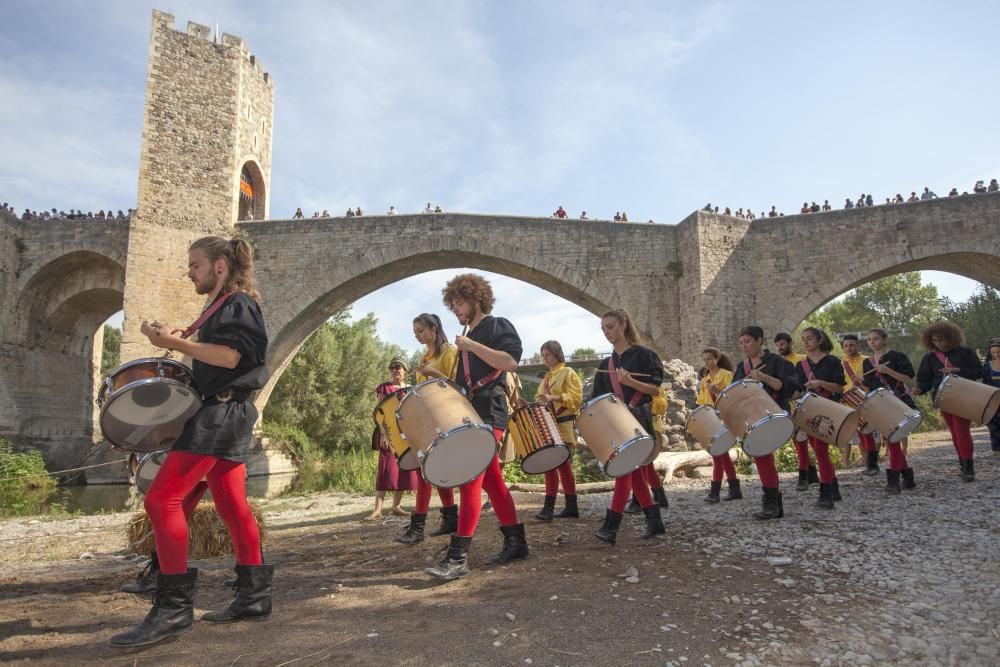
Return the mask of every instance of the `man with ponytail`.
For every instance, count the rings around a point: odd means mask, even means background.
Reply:
[[[252,429],[258,416],[251,400],[254,391],[263,387],[268,376],[264,364],[268,341],[253,272],[253,250],[245,240],[208,236],[193,242],[188,251],[188,276],[198,294],[207,297],[208,306],[196,322],[182,333],[159,321],[143,322],[140,330],[154,346],[179,352],[192,358],[194,387],[204,399],[202,408],[186,423],[145,496],[144,506],[153,528],[159,565],[151,610],[139,626],[111,638],[112,646],[133,647],[156,643],[188,631],[193,623],[194,593],[198,570],[187,566],[188,528],[184,505],[205,478],[219,514],[227,525],[236,555],[236,597],[226,610],[206,613],[201,619],[218,624],[244,620],[264,621],[271,616],[271,586],[273,566],[263,564],[258,527],[246,499],[244,462],[248,452]],[[197,330],[197,343],[189,337]]]

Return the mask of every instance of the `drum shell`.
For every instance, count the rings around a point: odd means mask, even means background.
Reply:
[[[128,385],[140,381],[162,378],[179,382],[193,387],[193,373],[188,367],[177,361],[161,357],[154,358],[143,358],[134,360],[121,365],[107,375],[98,392],[97,403],[99,407],[103,407],[108,400]]]
[[[1000,389],[978,382],[950,374],[944,376],[938,385],[933,406],[942,411],[981,424],[987,424],[992,420],[1000,406]]]
[[[716,409],[709,405],[702,405],[690,413],[686,421],[685,428],[705,450],[714,456],[722,455],[736,444],[736,439],[723,422]]]
[[[625,404],[613,394],[603,394],[592,399],[582,405],[576,420],[577,431],[600,463],[602,471],[613,477],[620,477],[631,472],[643,464],[650,457],[650,450],[655,449],[655,441],[643,428]],[[623,456],[617,465],[613,465],[615,459],[624,453],[626,449],[630,450],[628,456]]]
[[[419,468],[416,456],[400,429],[396,415],[396,411],[403,397],[409,392],[410,388],[406,387],[400,389],[385,397],[378,403],[373,411],[372,416],[376,426],[381,432],[386,441],[393,450],[400,469],[406,471],[415,470]]]
[[[531,403],[520,407],[513,412],[508,423],[508,428],[523,469],[527,474],[539,474],[557,468],[569,458],[569,449],[564,441],[551,407],[546,404]]]
[[[877,427],[873,424],[869,423],[861,412],[860,408],[864,400],[871,392],[866,393],[861,387],[855,386],[843,394],[840,402],[844,405],[848,407],[859,411],[858,431],[862,434],[870,434],[876,431]]]
[[[716,407],[724,424],[743,444],[744,450],[752,456],[763,456],[774,452],[788,440],[794,430],[794,426],[787,412],[781,409],[763,388],[761,383],[746,379],[742,379],[732,383],[723,390],[716,401]]]
[[[147,494],[149,489],[159,470],[165,460],[169,450],[151,452],[138,455],[133,466],[133,475],[136,487],[143,495]]]
[[[860,416],[856,410],[808,391],[802,396],[792,417],[795,426],[810,436],[839,447],[844,447],[848,445],[856,432]]]
[[[877,388],[867,394],[858,409],[861,418],[877,430],[892,443],[896,443],[905,438],[917,428],[922,420],[922,413],[909,406],[885,388]]]

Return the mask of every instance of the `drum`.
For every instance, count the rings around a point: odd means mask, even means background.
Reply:
[[[734,435],[741,440],[744,451],[751,456],[764,456],[772,453],[782,446],[792,434],[794,426],[788,413],[780,408],[764,389],[761,383],[746,379],[742,379],[731,384],[722,391],[716,401],[716,406],[723,422]]]
[[[859,409],[862,403],[867,395],[864,390],[856,386],[850,390],[841,395],[841,404],[859,411],[859,417],[858,429],[861,434],[870,434],[877,430],[876,426],[869,423]]]
[[[649,460],[655,449],[655,439],[645,431],[625,404],[612,393],[596,396],[582,405],[576,421],[576,429],[599,462],[599,468],[610,477],[616,478],[629,474]]]
[[[400,469],[404,471],[416,470],[420,467],[415,454],[409,443],[402,435],[396,416],[396,411],[403,397],[410,390],[409,386],[398,390],[382,399],[376,406],[372,413],[373,420],[387,442],[392,447]]]
[[[559,467],[569,458],[570,452],[560,433],[555,417],[549,405],[533,403],[516,409],[512,414],[508,423],[508,430],[521,460],[521,467],[527,474],[541,474]]]
[[[870,424],[892,443],[897,443],[906,438],[922,423],[922,414],[902,401],[891,392],[883,388],[877,388],[866,395],[858,410],[861,418]]]
[[[414,385],[401,399],[395,414],[401,434],[415,451],[424,479],[435,486],[449,488],[466,484],[484,471],[497,453],[497,445],[492,428],[483,422],[456,385],[446,379],[433,379]]]
[[[807,434],[822,441],[841,447],[847,446],[857,430],[858,421],[860,417],[857,411],[838,402],[827,399],[811,392],[807,392],[799,400],[792,418],[795,425]]]
[[[736,444],[737,440],[721,420],[716,409],[709,405],[702,405],[689,414],[685,426],[687,432],[713,456],[718,456],[724,454]]]
[[[934,402],[934,406],[940,410],[982,424],[986,424],[990,422],[1000,406],[1000,389],[953,375],[945,375],[938,385]]]
[[[197,413],[203,402],[193,386],[193,374],[187,366],[168,358],[142,358],[122,365],[106,377],[97,397],[97,404],[100,408],[99,424],[104,435],[114,446],[134,452],[149,452],[168,449],[181,433],[186,422]]]
[[[793,440],[798,443],[803,443],[807,442],[808,438],[807,434],[796,426],[792,435]],[[798,400],[791,399],[789,402],[789,413],[793,415],[798,405]]]
[[[137,454],[131,461],[134,482],[138,490],[144,495],[147,493],[151,485],[166,457],[170,450],[159,451]]]

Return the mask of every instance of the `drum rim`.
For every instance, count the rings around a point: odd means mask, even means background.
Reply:
[[[139,482],[140,477],[139,473],[144,465],[151,460],[153,456],[160,454],[167,454],[172,450],[168,449],[161,450],[155,450],[147,452],[136,452],[138,461],[133,477],[134,478],[133,482],[137,489],[144,495],[147,493],[149,486],[144,487]],[[162,461],[158,464],[162,466]]]
[[[404,388],[408,390],[405,395],[401,398],[398,406],[396,407],[395,414],[398,423],[400,419],[400,411],[404,402],[413,396],[419,396],[418,389],[423,386],[434,383],[438,383],[450,385],[457,391],[460,396],[468,401],[468,399],[462,391],[460,386],[456,383],[446,378],[435,378]]]
[[[615,479],[622,477],[632,472],[643,464],[637,466],[631,470],[615,478],[607,472],[607,466],[612,463],[619,453],[623,451],[627,448],[644,439],[651,440],[655,449],[656,443],[654,436],[644,433],[620,444],[612,449],[606,462],[602,463],[599,462],[598,466],[602,473]]]
[[[408,472],[420,469],[420,465],[419,461],[416,461],[417,458],[415,453],[413,453],[412,457],[417,463],[416,467],[412,468],[404,468],[402,462],[403,459],[408,455],[412,453],[412,447],[407,447],[402,455],[396,455],[397,464],[400,469]]]
[[[720,391],[718,398],[716,400],[716,406],[719,400],[723,398],[728,391],[737,385],[744,386],[748,384],[754,384],[763,389],[763,382],[758,381],[747,378],[741,378],[740,380],[736,380],[732,382]]]
[[[709,443],[709,451],[715,443],[724,433],[728,433],[733,439],[733,444],[728,447],[727,450],[732,448],[736,446],[741,440],[735,436],[727,427],[723,426],[724,427],[711,436]]]
[[[492,438],[493,430],[485,424],[479,423],[470,423],[456,427],[438,435],[430,444],[425,451],[418,451],[416,455],[420,464],[420,468],[421,476],[425,482],[438,486],[426,477],[424,462],[430,455],[435,447],[449,435],[457,431],[472,428],[479,428],[488,431]],[[493,459],[497,454],[499,447],[494,438],[494,454],[480,470],[468,480],[448,488],[455,488],[464,485],[484,472],[489,466]]]
[[[408,387],[403,387],[391,393],[380,400],[373,409],[372,414],[373,420],[375,419],[375,415],[381,410],[384,415],[387,412],[381,409],[384,403],[400,394],[406,394],[413,386],[406,386]]]
[[[578,414],[582,415],[584,413],[584,409],[602,400],[612,400],[612,402],[620,402],[621,400],[612,391],[592,398],[581,404]]]
[[[566,452],[566,457],[557,465],[560,465],[570,458],[571,454],[568,446],[563,443],[552,443],[539,448],[530,453],[521,460],[521,469],[527,474],[542,474],[547,471],[532,473],[524,469],[524,464],[536,454],[552,448],[563,448]],[[554,470],[555,468],[550,469]]]
[[[935,408],[940,410],[939,402],[942,393],[949,385],[950,387],[951,374],[945,374],[938,383],[935,389],[935,394],[933,404]]]
[[[907,415],[905,419],[898,423],[886,437],[889,442],[895,444],[911,435],[913,431],[919,426],[923,419],[923,415],[919,410]],[[896,437],[902,430],[907,425],[916,419],[916,424],[908,431],[903,435]]]
[[[109,395],[101,407],[98,420],[98,424],[104,437],[115,446],[130,452],[143,453],[147,453],[165,450],[136,450],[124,447],[112,441],[108,435],[104,426],[105,413],[116,398],[127,390],[142,385],[156,383],[163,383],[175,385],[182,388],[189,389],[197,404],[197,408],[195,412],[202,407],[203,401],[198,393],[193,386],[186,384],[170,378],[164,378],[148,378],[131,382]],[[184,423],[192,417],[189,416]]]
[[[135,359],[124,363],[106,375],[106,377],[112,377],[116,375],[121,371],[140,364],[149,363],[155,363],[158,365],[162,363],[169,365],[180,367],[188,373],[193,375],[192,369],[185,364],[177,360],[162,356],[160,357],[147,357]]]
[[[791,437],[794,432],[795,425],[787,411],[782,410],[777,413],[770,413],[747,427],[747,435],[755,428],[767,421],[784,417],[788,419],[793,428],[792,432],[788,437]],[[768,454],[753,454],[746,450],[745,437],[739,439],[739,443],[741,447],[750,457],[761,456],[765,456]],[[788,438],[786,438],[780,445],[769,453],[773,453],[787,442]]]

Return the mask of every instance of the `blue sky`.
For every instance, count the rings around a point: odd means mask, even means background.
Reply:
[[[624,208],[632,219],[674,223],[705,204],[793,212],[807,199],[841,205],[845,197],[871,192],[877,200],[929,186],[940,194],[1000,175],[996,32],[1000,2],[504,2],[310,2],[198,1],[37,2],[0,0],[4,31],[0,54],[0,199],[29,208],[125,208],[134,205],[151,7],[174,13],[181,30],[190,19],[243,37],[277,82],[270,216],[360,206],[369,212],[418,210],[429,200],[451,210],[547,215],[559,205],[605,218]],[[594,317],[538,289],[498,276],[499,309],[518,325],[531,349],[552,336],[568,347],[605,346]],[[400,300],[440,311],[438,293],[446,274],[414,277],[361,300],[354,310],[377,312],[383,337],[411,348],[410,315],[392,308]],[[974,283],[944,274],[928,274],[944,295],[962,300]]]

